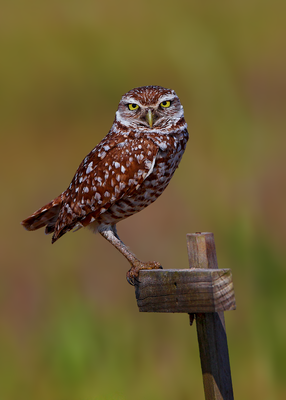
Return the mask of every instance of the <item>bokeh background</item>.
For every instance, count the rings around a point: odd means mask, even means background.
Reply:
[[[128,265],[122,256],[99,235],[95,236],[86,230],[67,234],[53,246],[43,231],[27,233],[19,222],[65,189],[82,159],[110,129],[121,95],[134,87],[151,84],[173,88],[181,98],[189,128],[190,140],[182,162],[169,187],[157,202],[118,226],[121,237],[141,259],[160,261],[165,268],[188,268],[185,233],[200,231],[214,231],[220,268],[232,268],[236,293],[237,311],[225,313],[234,390],[236,399],[280,400],[286,398],[286,297],[285,246],[286,46],[286,1],[242,0],[238,2],[220,1],[105,1],[77,0],[61,1],[1,0],[0,25],[1,214],[0,339],[0,400],[130,400],[204,399],[195,326],[188,326],[188,315],[139,314],[133,290],[124,280]]]

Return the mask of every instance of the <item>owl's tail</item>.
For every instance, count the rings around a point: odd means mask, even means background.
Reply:
[[[59,214],[62,202],[61,195],[35,212],[29,217],[22,221],[21,223],[26,230],[31,231],[36,230],[45,226],[46,226],[45,233],[48,234],[54,232],[54,228]]]

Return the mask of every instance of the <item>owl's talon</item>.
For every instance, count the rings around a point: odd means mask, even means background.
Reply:
[[[128,272],[126,276],[127,281],[130,285],[135,286],[141,283],[140,282],[140,281],[134,277],[130,277],[128,274]]]
[[[133,271],[135,270],[131,268],[127,273],[126,276],[127,281],[130,285],[135,286],[137,281],[137,285],[138,284],[141,282],[137,279],[136,278],[138,277],[139,271],[137,273],[137,277],[136,275],[136,271]]]
[[[143,262],[137,261],[139,262],[134,263],[126,275],[127,282],[133,286],[137,285],[135,284],[140,284],[140,281],[137,279],[139,275],[139,271],[142,270],[160,269],[164,269],[163,268],[159,262]]]
[[[126,276],[127,281],[130,285],[135,286],[135,285],[132,279],[127,275]]]

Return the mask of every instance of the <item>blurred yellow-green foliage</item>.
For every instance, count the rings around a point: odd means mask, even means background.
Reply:
[[[53,246],[42,231],[27,233],[20,225],[20,221],[64,190],[82,159],[106,134],[111,126],[120,96],[135,86],[153,84],[173,88],[181,98],[189,128],[190,140],[181,165],[169,187],[156,204],[118,225],[120,236],[141,259],[160,261],[165,268],[188,268],[185,233],[211,230],[215,235],[219,266],[232,268],[238,311],[226,313],[226,321],[235,397],[239,399],[281,400],[286,398],[286,280],[285,263],[286,187],[285,183],[286,113],[286,2],[282,0],[262,1],[154,1],[79,0],[59,1],[1,0],[0,9],[1,230],[0,323],[0,400],[7,400],[162,400],[204,399],[195,327],[188,327],[188,315],[138,314],[133,288],[124,281],[128,264],[122,256],[98,235],[94,236],[86,230],[67,234]]]

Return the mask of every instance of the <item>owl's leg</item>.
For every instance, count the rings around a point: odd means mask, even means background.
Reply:
[[[136,281],[138,281],[138,277],[140,269],[161,269],[162,267],[159,262],[143,262],[137,259],[132,252],[129,251],[126,245],[122,242],[117,233],[116,225],[100,225],[98,228],[98,232],[124,255],[131,265],[131,269],[127,272],[126,276],[128,283],[134,286]]]

